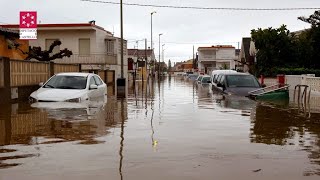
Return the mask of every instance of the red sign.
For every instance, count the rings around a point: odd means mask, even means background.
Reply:
[[[35,11],[21,11],[20,14],[20,28],[29,28],[36,29],[37,27],[37,12]]]

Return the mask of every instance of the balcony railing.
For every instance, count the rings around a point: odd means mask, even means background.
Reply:
[[[117,57],[114,53],[114,55],[106,54],[97,54],[83,55],[75,54],[70,57],[65,57],[62,59],[58,59],[53,61],[56,63],[75,64],[103,64],[116,65],[117,63]]]

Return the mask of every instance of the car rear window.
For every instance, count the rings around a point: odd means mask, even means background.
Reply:
[[[227,75],[226,78],[227,82],[227,86],[230,87],[260,87],[259,83],[258,82],[254,76],[248,75]]]

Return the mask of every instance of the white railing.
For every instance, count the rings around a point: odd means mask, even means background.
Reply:
[[[318,92],[320,93],[320,77],[311,77],[303,76],[306,77],[305,80],[305,84],[309,86],[311,89],[311,91]]]
[[[97,54],[83,55],[75,54],[70,57],[65,57],[62,59],[58,59],[53,61],[56,63],[73,64],[105,64],[116,65],[117,63],[117,57],[116,55],[104,54]]]
[[[305,75],[287,75],[286,77],[285,75],[286,84],[289,84],[291,88],[291,89],[296,87],[295,86],[299,84],[304,85],[308,85],[313,93],[320,93],[320,77],[316,77]]]

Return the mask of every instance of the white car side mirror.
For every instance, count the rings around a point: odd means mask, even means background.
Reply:
[[[40,82],[39,85],[41,87],[45,84],[42,82]]]
[[[88,90],[98,89],[98,86],[96,85],[90,85],[90,89]]]

